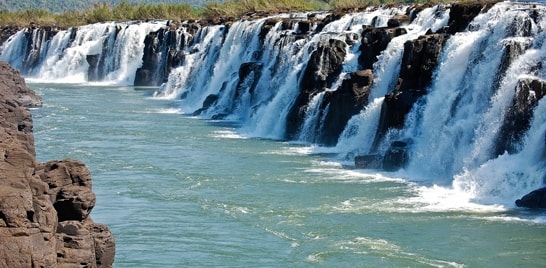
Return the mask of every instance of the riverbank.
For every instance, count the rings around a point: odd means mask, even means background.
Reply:
[[[83,163],[73,160],[53,161],[41,163],[36,160],[33,131],[33,119],[28,109],[42,106],[42,100],[27,87],[19,72],[5,63],[0,62],[0,142],[0,267],[52,267],[76,265],[82,265],[86,267],[112,267],[115,253],[115,242],[112,234],[107,226],[95,223],[89,215],[95,204],[95,196],[91,188],[91,174]]]

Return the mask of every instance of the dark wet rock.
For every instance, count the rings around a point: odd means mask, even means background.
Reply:
[[[99,79],[98,74],[98,70],[100,58],[100,54],[94,54],[92,55],[88,55],[86,56],[86,60],[89,65],[88,72],[88,78],[87,76],[88,81],[92,82],[93,81],[98,81]]]
[[[371,154],[369,155],[357,156],[354,158],[355,164],[355,168],[360,169],[381,169],[383,164],[383,155],[379,154]]]
[[[515,90],[515,96],[511,104],[507,109],[502,126],[499,132],[499,136],[495,145],[495,154],[499,155],[507,152],[512,154],[517,152],[520,150],[522,139],[529,128],[533,116],[533,112],[539,102],[546,94],[546,81],[531,79],[522,79],[518,81]]]
[[[398,14],[400,15],[396,15],[387,21],[387,27],[400,27],[400,26],[409,24],[410,20],[410,18],[408,15],[402,14]]]
[[[432,74],[437,65],[439,56],[444,45],[449,35],[443,34],[431,34],[422,36],[415,40],[407,41],[404,45],[404,50],[398,82],[394,91],[388,94],[385,98],[382,108],[377,138],[374,142],[374,148],[389,128],[402,128],[405,118],[417,100],[426,93],[426,89],[432,80]]]
[[[525,195],[520,199],[516,200],[515,203],[518,207],[537,208],[546,208],[546,187],[545,187],[533,191]]]
[[[376,61],[381,52],[384,51],[392,39],[396,37],[408,33],[404,28],[379,28],[368,26],[363,26],[362,38],[360,48],[361,53],[358,59],[360,66],[364,69],[371,69]]]
[[[202,106],[203,107],[197,110],[191,115],[196,116],[197,116],[211,107],[218,101],[219,97],[219,96],[215,94],[210,94],[212,95],[207,96],[203,102]]]
[[[190,37],[184,34],[181,36],[182,40],[177,40],[175,29],[167,28],[162,28],[146,35],[144,42],[143,66],[137,69],[134,84],[136,86],[158,86],[167,81],[169,73],[175,68],[179,66],[183,63],[184,57],[181,52],[185,43],[185,39]]]
[[[373,74],[371,69],[366,70],[362,70],[350,73],[343,81],[340,87],[334,91],[326,91],[321,109],[327,113],[321,118],[324,118],[322,129],[318,130],[320,134],[316,142],[329,146],[336,145],[339,135],[341,134],[350,118],[361,111],[367,103],[370,90],[373,80]]]
[[[402,168],[406,167],[409,162],[409,147],[412,141],[393,141],[385,152],[384,154],[378,153],[366,155],[358,156],[354,157],[355,164],[355,168],[364,169],[382,169],[388,171],[396,171]]]
[[[432,75],[437,65],[440,54],[443,47],[449,36],[445,34],[430,34],[422,36],[415,40],[406,42],[404,45],[404,50],[399,77],[399,82],[396,89],[397,91],[416,90],[424,89],[429,85],[432,80]]]
[[[393,141],[385,153],[382,163],[382,168],[387,171],[395,171],[405,167],[409,161],[408,142],[402,141]]]
[[[289,139],[294,137],[303,121],[305,114],[305,108],[309,101],[312,95],[317,93],[331,86],[342,70],[342,66],[346,53],[346,43],[337,39],[330,39],[326,42],[320,43],[315,51],[311,55],[299,84],[300,93],[296,98],[292,107],[288,115],[287,124],[287,130],[286,135]]]
[[[474,2],[468,3],[457,3],[453,4],[450,8],[450,15],[448,23],[448,28],[447,33],[452,34],[463,31],[468,27],[470,23],[475,17],[481,13],[485,12],[494,5],[495,1],[489,1],[485,3]]]
[[[263,67],[263,64],[256,62],[249,62],[241,64],[239,69],[238,76],[239,80],[238,81],[235,99],[236,99],[246,91],[252,94],[254,91],[261,75]]]

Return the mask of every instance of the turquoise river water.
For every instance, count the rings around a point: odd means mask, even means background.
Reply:
[[[235,124],[197,119],[181,114],[176,101],[153,99],[153,91],[122,87],[75,85],[30,84],[44,100],[44,107],[33,111],[38,161],[69,158],[81,160],[87,164],[93,176],[93,189],[97,196],[97,204],[92,213],[93,220],[109,225],[114,234],[117,244],[115,267],[544,267],[546,263],[546,212],[521,209],[508,206],[475,204],[466,201],[449,188],[414,182],[409,178],[400,178],[393,174],[367,170],[355,170],[331,160],[332,155],[311,153],[314,148],[286,142],[245,138],[238,135]]]

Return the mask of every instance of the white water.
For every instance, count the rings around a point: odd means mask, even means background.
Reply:
[[[36,68],[27,70],[27,75],[36,81],[64,83],[86,83],[89,66],[86,59],[87,55],[103,55],[106,76],[101,83],[115,85],[133,85],[137,68],[141,67],[144,46],[143,42],[146,34],[165,26],[165,22],[149,23],[111,23],[101,23],[83,26],[77,28],[75,36],[71,37],[74,28],[58,32],[51,40],[42,39],[36,46],[42,47]],[[26,29],[19,32],[3,45],[0,59],[9,62],[14,66],[23,70],[23,60],[17,56],[26,55],[20,51],[28,42],[24,37]],[[43,33],[40,29],[30,30],[33,35]]]
[[[499,3],[486,13],[478,16],[466,31],[452,36],[445,45],[428,94],[408,116],[404,129],[391,131],[383,138],[379,152],[395,140],[412,138],[411,161],[408,167],[396,175],[428,185],[438,184],[462,203],[474,202],[510,206],[514,198],[542,184],[542,158],[537,156],[544,146],[537,137],[543,137],[542,117],[536,116],[520,152],[513,155],[492,156],[491,152],[505,109],[512,102],[514,85],[522,76],[546,80],[544,67],[535,68],[545,59],[544,6],[538,5],[538,24],[530,18],[530,4]],[[261,41],[259,34],[266,19],[234,22],[232,26],[209,26],[199,29],[183,49],[184,62],[169,75],[169,80],[154,94],[157,99],[176,100],[177,110],[188,115],[199,109],[208,96],[215,95],[219,98],[212,106],[201,113],[202,119],[219,115],[240,125],[237,135],[282,140],[286,131],[286,118],[299,91],[300,79],[310,57],[320,44],[333,39],[345,42],[347,52],[341,75],[328,91],[336,90],[345,75],[358,70],[358,57],[362,25],[385,26],[392,16],[406,12],[407,7],[369,10],[361,13],[349,14],[329,24],[320,32],[301,36],[297,23],[285,30],[281,20],[289,15],[278,16],[279,21]],[[37,65],[23,73],[34,81],[46,81],[60,83],[86,83],[89,66],[85,57],[97,54],[104,56],[105,79],[99,84],[132,85],[137,67],[141,67],[145,35],[166,26],[166,22],[147,23],[106,23],[82,26],[72,35],[73,29],[61,31],[50,40],[44,39],[36,29],[30,33],[35,36],[32,53],[38,53]],[[417,38],[430,30],[435,32],[447,25],[450,10],[435,5],[420,12],[411,24],[403,26],[408,33],[393,39],[374,65],[374,82],[367,106],[349,121],[336,146],[332,148],[320,148],[311,144],[308,153],[339,153],[338,160],[346,164],[356,155],[371,153],[379,121],[384,95],[392,91],[397,80],[405,42]],[[324,111],[319,111],[325,90],[310,96],[306,116],[299,134],[299,143],[313,142],[322,125]],[[2,46],[0,58],[24,70],[28,43],[23,29]],[[248,86],[237,92],[239,67],[244,63],[256,63],[261,69],[252,94]],[[498,75],[503,50],[507,44],[517,44],[524,51],[508,66],[505,77]],[[521,29],[512,32],[512,27],[521,28],[524,21],[531,22],[531,35],[520,37]],[[435,186],[422,191],[423,197],[438,190]],[[305,20],[306,13],[292,16]],[[190,35],[186,30],[180,30],[177,35]]]
[[[513,99],[515,86],[518,80],[533,72],[530,70],[545,60],[544,33],[544,17],[537,26],[533,23],[531,37],[525,37],[509,35],[511,27],[522,27],[517,23],[525,20],[530,21],[528,12],[524,8],[507,4],[498,4],[487,13],[479,16],[475,19],[470,31],[457,34],[448,41],[441,57],[439,69],[422,106],[415,109],[407,122],[406,128],[395,136],[414,139],[410,164],[404,174],[414,180],[443,185],[454,190],[453,195],[461,197],[460,204],[470,201],[486,204],[501,204],[511,207],[514,200],[543,184],[544,166],[542,155],[544,148],[544,130],[539,126],[545,123],[541,115],[534,117],[533,126],[529,132],[522,152],[512,155],[505,154],[497,158],[491,154],[505,111]],[[494,86],[504,47],[509,42],[519,42],[523,48],[527,44],[531,44],[531,48],[526,51],[510,65],[498,88]],[[545,80],[544,71],[539,66],[539,71],[533,78]],[[540,105],[535,114],[540,113],[541,109]]]

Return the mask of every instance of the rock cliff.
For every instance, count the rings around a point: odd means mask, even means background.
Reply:
[[[0,66],[0,112],[2,120],[0,122],[0,267],[112,267],[115,251],[115,243],[111,232],[106,225],[94,223],[89,214],[95,203],[95,196],[91,188],[91,174],[83,163],[73,160],[55,161],[40,163],[36,160],[35,155],[32,118],[28,108],[41,106],[41,99],[29,89],[17,71],[1,61]]]

